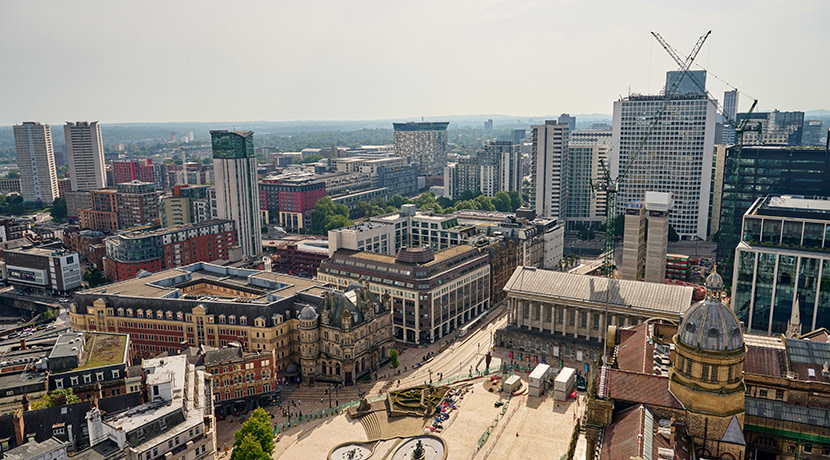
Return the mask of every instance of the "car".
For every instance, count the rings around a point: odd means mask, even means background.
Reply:
[[[504,405],[505,403],[505,402],[501,400],[494,402],[494,407],[500,407]]]
[[[61,298],[60,297],[59,302],[64,303],[68,302],[70,301],[66,298]]]

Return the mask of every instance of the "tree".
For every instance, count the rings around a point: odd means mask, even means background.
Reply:
[[[65,389],[56,389],[49,393],[45,394],[40,398],[32,402],[30,406],[32,410],[48,408],[68,404],[76,403],[81,401],[79,397],[75,395],[72,388],[67,388]]]
[[[349,210],[347,206],[340,204],[335,204],[332,199],[328,197],[324,197],[316,202],[314,211],[312,213],[312,233],[320,235],[326,235],[329,230],[351,225],[351,221],[348,219],[349,215]],[[334,216],[340,216],[341,218]]]
[[[63,198],[58,198],[53,201],[53,206],[50,212],[51,217],[57,222],[61,221],[67,217],[67,209],[66,200]]]
[[[10,170],[7,175],[7,178],[11,179],[15,179],[19,178],[19,171],[17,170]]]
[[[516,191],[508,192],[511,202],[511,207],[513,211],[522,207],[523,203],[522,197],[520,192]]]
[[[478,205],[478,209],[485,211],[495,211],[496,209],[493,204],[490,198],[484,195],[478,195],[474,200]]]
[[[389,355],[392,367],[395,368],[399,367],[399,360],[398,356],[399,354],[397,350],[393,348],[389,350]]]
[[[675,229],[670,225],[669,224],[668,235],[668,241],[673,242],[679,241],[681,239],[680,238]]]
[[[93,267],[83,273],[83,280],[87,282],[90,287],[94,287],[102,285],[108,283],[109,281],[102,273],[99,269]]]
[[[495,194],[491,201],[496,210],[502,212],[510,212],[516,209],[512,207],[511,198],[506,192],[500,191]]]
[[[263,408],[259,407],[251,413],[250,417],[234,435],[234,449],[230,460],[244,460],[264,458],[268,460],[274,449],[273,434],[273,428],[271,424],[269,415]],[[258,456],[259,452],[266,454],[265,457]],[[259,446],[259,451],[255,448]],[[239,454],[236,453],[239,448]]]
[[[269,460],[271,459],[270,455],[263,451],[262,447],[256,440],[252,434],[247,434],[238,445],[234,442],[234,448],[231,455],[231,460]]]
[[[311,163],[315,163],[319,161],[324,158],[322,155],[310,155],[310,156],[300,159],[299,160],[295,159],[296,163],[303,164]]]
[[[410,200],[406,198],[399,194],[396,194],[388,200],[387,205],[395,207],[395,208],[400,209],[403,204],[409,204]]]

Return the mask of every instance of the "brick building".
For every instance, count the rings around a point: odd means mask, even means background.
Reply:
[[[295,178],[288,177],[284,178],[263,179],[259,185],[260,209],[267,209],[272,220],[289,231],[296,231],[311,228],[311,214],[317,201],[326,196],[326,186],[324,182],[316,178],[301,177]]]
[[[101,232],[89,230],[81,230],[77,227],[70,227],[63,230],[63,244],[71,250],[77,252],[82,258],[86,260],[97,268],[103,269],[103,258],[106,254],[106,248],[104,242],[104,236]]]
[[[191,224],[165,229],[141,230],[120,233],[109,237],[105,240],[106,250],[106,258],[104,262],[106,277],[116,281],[129,279],[137,275],[139,271],[155,272],[197,262],[205,262],[228,259],[230,248],[236,245],[236,234],[233,221],[216,219],[197,224]]]
[[[111,162],[114,184],[118,184],[135,181],[154,183],[157,190],[164,190],[166,182],[163,165],[159,164],[153,164],[151,159],[143,159],[141,160],[119,160]]]
[[[324,259],[328,258],[328,246],[326,240],[305,238],[299,240],[293,239],[289,236],[283,239],[273,241],[273,245],[264,244],[263,248],[272,255],[272,271],[311,278],[315,276],[320,265]]]
[[[213,380],[213,396],[216,413],[222,416],[240,412],[247,412],[257,408],[279,403],[279,395],[277,381],[276,361],[273,350],[265,351],[245,352],[240,346],[228,346],[228,347],[207,351],[204,355],[205,371],[211,375]]]
[[[114,231],[119,229],[117,189],[101,189],[89,192],[91,204],[90,208],[79,210],[79,221],[81,228],[102,231]]]

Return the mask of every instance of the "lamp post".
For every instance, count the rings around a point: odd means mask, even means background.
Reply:
[[[329,389],[328,393],[329,401],[329,406],[330,410],[332,406],[331,401],[332,403],[331,396],[332,390],[332,386],[333,385],[329,384]]]
[[[432,384],[432,370],[430,369],[428,370],[429,374],[429,383]]]

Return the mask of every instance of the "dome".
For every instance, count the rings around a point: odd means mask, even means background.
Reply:
[[[715,352],[731,352],[743,349],[743,337],[740,324],[734,312],[722,304],[720,294],[723,289],[723,278],[714,271],[706,280],[707,293],[704,301],[693,307],[687,312],[680,325],[678,332],[678,342],[690,347]]]
[[[317,315],[316,311],[313,307],[306,305],[301,311],[299,318],[301,320],[305,320],[307,321],[316,319]]]

